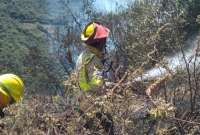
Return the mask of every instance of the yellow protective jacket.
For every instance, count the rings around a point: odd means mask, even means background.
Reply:
[[[83,52],[79,55],[76,65],[76,73],[78,80],[79,85],[82,90],[87,91],[94,91],[101,87],[103,84],[103,65],[100,59],[93,53],[87,50]]]

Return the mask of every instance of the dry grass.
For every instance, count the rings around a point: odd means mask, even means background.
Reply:
[[[186,104],[190,102],[187,94],[184,95],[184,87],[179,84],[179,91],[175,92],[180,96],[173,95],[173,91],[177,91],[170,88],[170,84],[177,81],[178,79],[182,80],[182,78],[177,76],[170,78],[171,80],[160,81],[160,85],[157,80],[153,81],[149,81],[149,83],[139,82],[128,83],[135,77],[131,71],[127,71],[127,77],[124,77],[113,86],[109,88],[104,88],[101,92],[88,94],[79,91],[79,89],[76,85],[75,77],[73,73],[65,83],[66,95],[64,96],[27,96],[21,103],[11,106],[5,109],[6,117],[0,120],[0,134],[5,135],[11,134],[14,135],[45,135],[61,135],[80,135],[97,134],[95,135],[107,134],[112,135],[111,131],[113,127],[113,134],[118,135],[135,134],[139,135],[148,134],[155,134],[162,135],[198,133],[200,129],[198,129],[200,118],[198,111],[194,112],[190,112],[190,108]],[[150,99],[145,93],[145,89],[147,89],[156,83],[159,87],[155,87],[158,94],[154,96]],[[113,125],[108,128],[102,124],[107,121]],[[164,90],[167,90],[167,98],[165,98]],[[177,101],[174,103],[169,101],[174,98]],[[182,95],[186,96],[181,100]],[[101,114],[101,119],[99,116]],[[185,104],[185,106],[181,105]]]
[[[75,81],[72,75],[69,80],[65,82],[66,88],[66,96],[63,97],[59,96],[33,96],[25,98],[22,103],[17,104],[9,107],[4,110],[6,113],[6,117],[0,120],[0,134],[5,135],[9,134],[16,135],[14,134],[27,135],[41,135],[46,134],[50,135],[59,134],[73,135],[82,134],[109,134],[109,130],[107,130],[102,124],[103,119],[98,118],[97,114],[101,114],[113,124],[114,134],[118,135],[131,134],[145,134],[155,132],[156,119],[148,116],[149,112],[152,112],[152,116],[158,113],[154,111],[155,109],[155,105],[158,106],[164,110],[168,107],[164,108],[165,102],[158,101],[153,103],[147,96],[135,90],[141,87],[135,88],[140,85],[133,86],[129,85],[125,85],[126,79],[122,80],[120,85],[115,86],[111,88],[104,89],[101,93],[91,94],[80,93],[75,85]],[[163,121],[165,121],[165,118],[157,118]]]

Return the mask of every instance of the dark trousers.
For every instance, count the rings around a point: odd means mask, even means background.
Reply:
[[[0,116],[2,119],[5,115],[2,109],[0,109]]]

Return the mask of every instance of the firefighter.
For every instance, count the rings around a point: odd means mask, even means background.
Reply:
[[[24,92],[24,86],[23,82],[20,77],[17,76],[13,74],[5,74],[0,76],[0,116],[3,117],[4,117],[3,108],[7,107],[7,106],[20,101],[22,99]]]
[[[78,83],[80,87],[83,91],[95,91],[100,88],[103,85],[104,81],[105,73],[106,75],[104,68],[106,48],[106,42],[107,38],[109,35],[109,29],[97,22],[91,22],[86,25],[81,34],[81,39],[85,44],[85,51],[82,52],[78,58],[76,65],[76,69],[78,78]]]
[[[107,75],[109,67],[105,69],[106,61],[105,57],[106,53],[106,41],[109,35],[109,29],[101,24],[97,22],[91,22],[86,25],[81,34],[81,39],[85,44],[85,51],[82,52],[78,58],[76,65],[76,70],[78,81],[79,86],[81,90],[85,91],[87,93],[96,92],[100,89],[102,88],[103,84],[106,84],[105,80],[108,75]],[[89,128],[91,124],[91,120],[98,119],[102,122],[100,123],[105,130],[109,135],[113,135],[114,134],[112,117],[109,113],[102,112],[98,112],[97,110],[94,117],[88,119],[90,119],[85,123],[84,127]],[[85,108],[87,107],[85,106],[81,107],[81,104],[80,107],[79,111],[81,110],[83,116]],[[84,99],[81,100],[84,102]]]

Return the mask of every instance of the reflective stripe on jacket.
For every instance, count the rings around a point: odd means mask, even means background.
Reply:
[[[81,89],[85,91],[88,91],[95,90],[99,88],[103,85],[103,65],[100,59],[94,54],[89,51],[83,51],[78,58],[76,65],[76,73],[78,78],[78,82]]]

